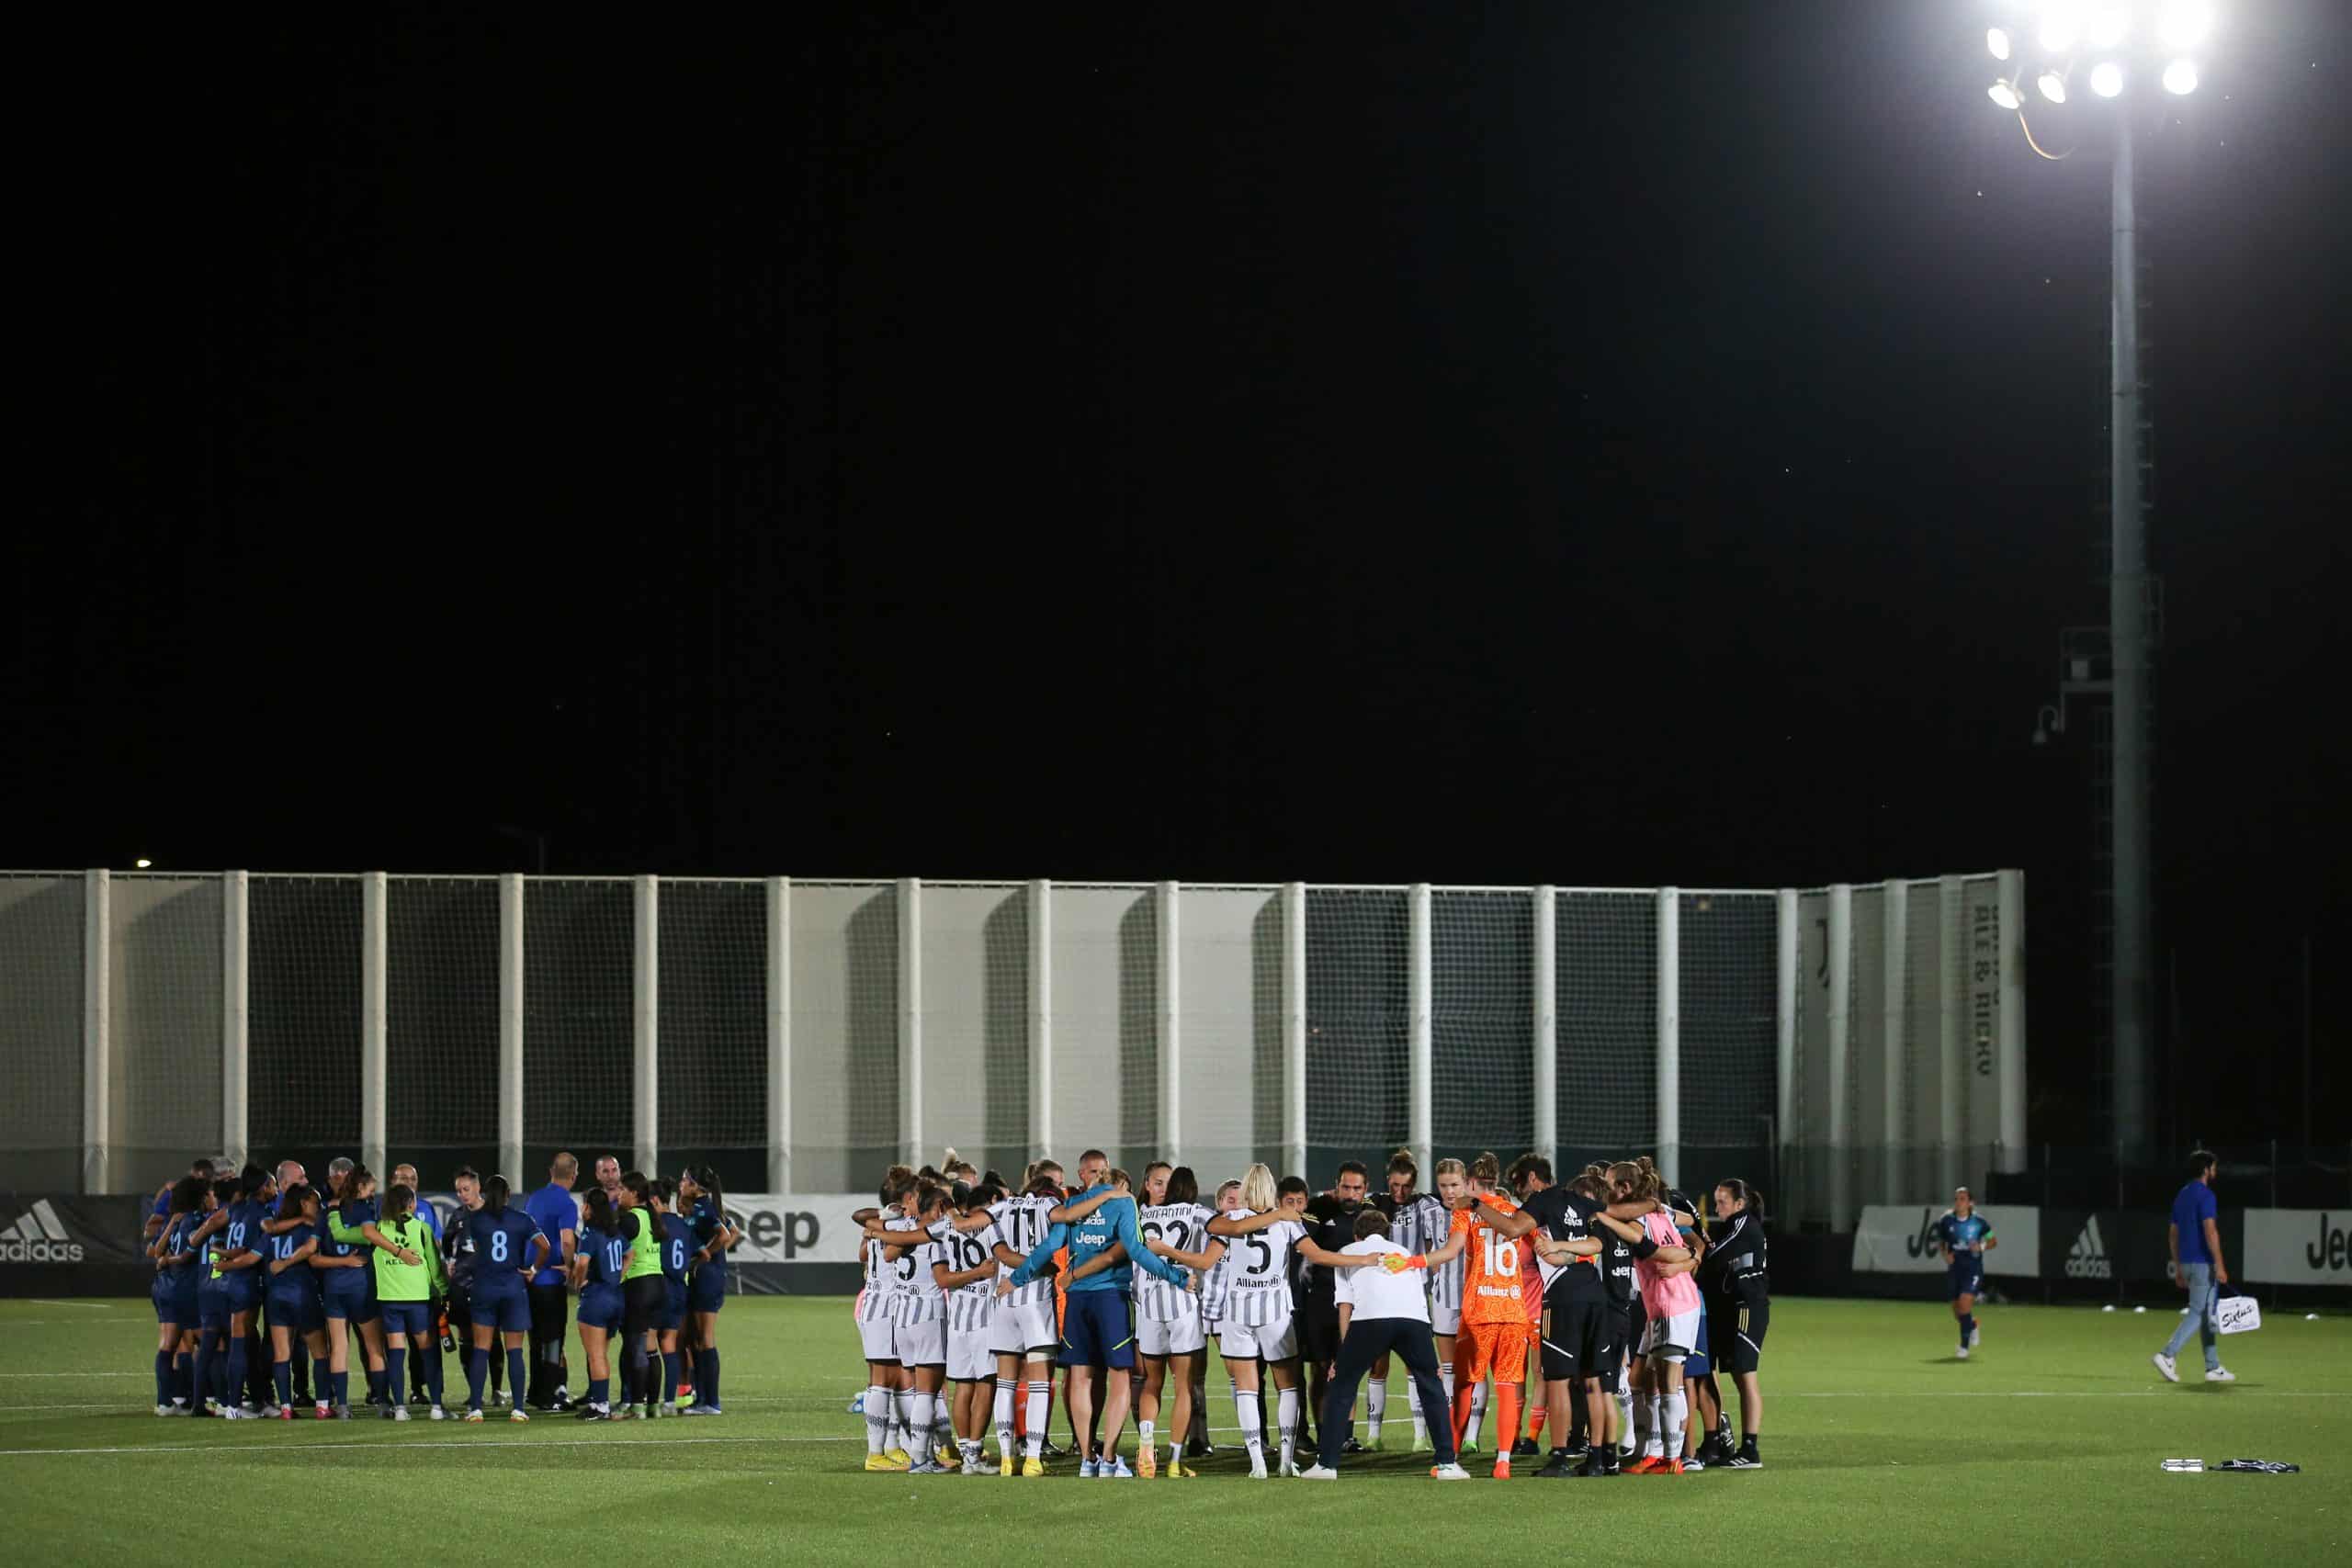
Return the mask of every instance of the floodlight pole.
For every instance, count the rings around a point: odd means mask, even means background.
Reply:
[[[2111,1103],[2115,1136],[2129,1158],[2145,1158],[2151,1151],[2149,1117],[2152,918],[2147,730],[2150,706],[2150,604],[2142,483],[2143,464],[2137,289],[2137,236],[2132,114],[2130,103],[2118,103],[2111,171],[2110,501],[2109,653],[2112,680],[2111,819],[2113,964],[2111,969],[2112,1069]]]

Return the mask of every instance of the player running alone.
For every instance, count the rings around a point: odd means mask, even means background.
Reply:
[[[1951,1312],[1957,1324],[1959,1337],[1956,1359],[1966,1361],[1978,1340],[1978,1327],[1973,1310],[1983,1285],[1984,1254],[2000,1245],[1989,1221],[1976,1212],[1968,1187],[1956,1188],[1952,1207],[1936,1220],[1931,1228],[1945,1251],[1948,1262],[1947,1282]]]

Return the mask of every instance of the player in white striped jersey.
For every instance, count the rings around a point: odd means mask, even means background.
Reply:
[[[992,1186],[974,1190],[959,1183],[949,1194],[955,1208],[933,1231],[938,1258],[933,1276],[945,1295],[947,1376],[954,1382],[953,1427],[963,1470],[967,1476],[981,1473],[982,1448],[990,1415],[990,1394],[995,1380],[995,1358],[991,1348],[998,1235],[987,1205],[1002,1192]],[[1000,1452],[1010,1453],[1009,1410]],[[979,1230],[966,1230],[963,1224],[977,1216],[981,1223]]]
[[[898,1443],[898,1396],[908,1382],[897,1348],[897,1266],[885,1245],[868,1235],[862,1244],[865,1279],[856,1306],[858,1326],[869,1376],[865,1399],[868,1450],[865,1468],[870,1472],[901,1472],[911,1468],[911,1455]],[[880,1190],[881,1210],[859,1212],[861,1224],[868,1213],[888,1216],[893,1229],[905,1229],[912,1224],[897,1214],[912,1187],[912,1175],[892,1174]]]
[[[1192,1290],[1181,1290],[1138,1267],[1133,1272],[1138,1350],[1143,1359],[1143,1386],[1136,1403],[1139,1438],[1138,1474],[1149,1479],[1155,1472],[1156,1426],[1163,1385],[1173,1376],[1173,1416],[1167,1473],[1170,1479],[1189,1475],[1181,1463],[1183,1438],[1192,1422],[1193,1373],[1203,1363],[1205,1346],[1197,1275]],[[1199,1252],[1206,1239],[1206,1224],[1215,1213],[1197,1202],[1197,1179],[1189,1166],[1168,1170],[1160,1192],[1154,1194],[1153,1172],[1146,1172],[1147,1197],[1157,1199],[1139,1211],[1139,1228],[1148,1242],[1156,1237],[1181,1250]]]
[[[924,1182],[903,1198],[903,1214],[868,1222],[867,1243],[879,1246],[885,1254],[895,1347],[907,1380],[900,1407],[910,1456],[909,1473],[939,1473],[948,1470],[933,1435],[945,1372],[945,1300],[934,1269],[941,1258],[932,1231],[947,1214],[947,1191]]]
[[[1298,1474],[1295,1460],[1300,1396],[1298,1353],[1289,1274],[1293,1253],[1327,1267],[1351,1268],[1378,1263],[1377,1258],[1327,1251],[1309,1239],[1304,1220],[1309,1190],[1300,1178],[1284,1178],[1278,1186],[1268,1168],[1259,1163],[1246,1173],[1240,1189],[1243,1212],[1212,1218],[1202,1250],[1187,1252],[1148,1236],[1145,1244],[1162,1256],[1196,1269],[1211,1269],[1230,1252],[1238,1256],[1221,1322],[1220,1342],[1250,1458],[1252,1479],[1268,1477],[1258,1404],[1256,1360],[1262,1359],[1277,1391],[1280,1473],[1287,1477]]]
[[[1200,1278],[1199,1296],[1205,1345],[1219,1343],[1224,1313],[1230,1297],[1231,1276],[1238,1258],[1229,1250]],[[1198,1359],[1192,1392],[1194,1414],[1193,1440],[1187,1442],[1187,1458],[1210,1457],[1216,1450],[1207,1441],[1206,1391],[1206,1350]],[[1218,1214],[1244,1213],[1240,1198],[1241,1182],[1229,1179],[1219,1186],[1214,1202]],[[1262,1418],[1262,1399],[1255,1402]]]
[[[1386,1165],[1386,1197],[1374,1201],[1389,1219],[1388,1237],[1408,1255],[1423,1255],[1438,1251],[1449,1237],[1450,1218],[1442,1202],[1434,1196],[1418,1191],[1419,1166],[1409,1150],[1398,1149]],[[1379,1448],[1389,1359],[1385,1355],[1374,1364],[1366,1391],[1370,1407],[1369,1447]],[[1408,1397],[1415,1431],[1413,1449],[1418,1452],[1431,1447],[1425,1417],[1419,1400]],[[1450,1338],[1440,1353],[1442,1362],[1451,1367]],[[1458,1258],[1453,1268],[1458,1300],[1461,1267]]]
[[[1441,1383],[1451,1407],[1455,1387],[1453,1362],[1456,1341],[1460,1329],[1465,1259],[1458,1253],[1442,1264],[1433,1263],[1430,1269],[1430,1294],[1432,1334],[1437,1347]],[[1451,1229],[1451,1211],[1469,1190],[1466,1169],[1461,1160],[1449,1158],[1438,1161],[1433,1168],[1438,1190],[1440,1222]],[[1418,1247],[1414,1249],[1426,1255],[1443,1250],[1443,1239],[1435,1247]],[[1473,1415],[1474,1422],[1484,1416],[1482,1384],[1479,1407]]]
[[[996,1358],[995,1417],[1001,1474],[1012,1476],[1014,1472],[1014,1403],[1017,1392],[1023,1402],[1021,1474],[1033,1477],[1046,1474],[1042,1454],[1050,1404],[1053,1353],[1060,1338],[1054,1279],[1042,1276],[993,1299],[989,1346]],[[1047,1215],[1062,1201],[1060,1168],[1049,1165],[1033,1168],[1028,1190],[996,1201],[988,1212],[999,1239],[993,1250],[1001,1279],[1010,1277],[1051,1228]]]

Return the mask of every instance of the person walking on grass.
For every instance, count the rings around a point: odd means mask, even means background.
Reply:
[[[2177,1279],[2188,1293],[2188,1308],[2165,1347],[2151,1360],[2167,1382],[2180,1382],[2176,1359],[2193,1332],[2200,1336],[2205,1365],[2204,1379],[2210,1382],[2233,1382],[2235,1376],[2220,1363],[2214,1316],[2217,1286],[2229,1283],[2217,1224],[2218,1206],[2211,1187],[2217,1169],[2217,1157],[2208,1150],[2199,1149],[2188,1157],[2190,1178],[2174,1200],[2167,1236]]]

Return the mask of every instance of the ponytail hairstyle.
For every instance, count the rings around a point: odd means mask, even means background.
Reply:
[[[1198,1184],[1196,1175],[1190,1167],[1179,1165],[1170,1170],[1162,1201],[1168,1204],[1195,1204],[1198,1201]]]
[[[280,1193],[277,1217],[283,1219],[298,1217],[303,1213],[305,1205],[313,1190],[307,1183],[296,1182],[284,1189]]]
[[[412,1217],[415,1195],[413,1189],[403,1183],[395,1183],[387,1191],[382,1208],[382,1217],[388,1221]]]
[[[511,1191],[511,1186],[506,1178],[499,1174],[493,1174],[482,1179],[481,1188],[483,1211],[495,1215],[503,1213]]]
[[[726,1213],[723,1192],[719,1178],[714,1166],[705,1165],[693,1168],[693,1179],[702,1199],[707,1200],[723,1224]]]
[[[951,1145],[944,1147],[936,1169],[943,1174],[953,1173],[963,1162],[956,1148]]]
[[[919,1222],[933,1219],[938,1211],[949,1204],[951,1194],[949,1189],[935,1183],[921,1184],[917,1190],[917,1217]]]
[[[1765,1198],[1762,1191],[1738,1178],[1726,1178],[1716,1183],[1719,1188],[1730,1193],[1740,1205],[1740,1212],[1751,1214],[1760,1222],[1763,1218]]]
[[[1390,1156],[1385,1168],[1385,1174],[1389,1176],[1404,1175],[1418,1189],[1419,1173],[1418,1164],[1409,1148],[1399,1148]]]
[[[660,1207],[665,1211],[674,1209],[678,1186],[674,1179],[656,1175],[652,1181],[654,1198]]]
[[[617,1223],[610,1195],[600,1186],[592,1186],[583,1197],[583,1223],[587,1228],[609,1235],[616,1234]]]
[[[339,1206],[344,1223],[347,1225],[354,1224],[354,1211],[365,1198],[365,1190],[374,1188],[375,1179],[371,1171],[363,1164],[354,1164],[345,1175]]]
[[[207,1184],[204,1178],[193,1174],[179,1179],[173,1183],[170,1192],[169,1212],[173,1213],[184,1213],[196,1212],[201,1208]]]
[[[1478,1154],[1469,1165],[1468,1179],[1476,1186],[1490,1190],[1501,1180],[1501,1168],[1498,1156],[1490,1151]]]
[[[650,1227],[653,1224],[652,1190],[650,1182],[643,1172],[632,1170],[624,1173],[620,1179],[620,1187],[634,1199],[636,1210],[641,1211],[639,1224],[641,1227]]]
[[[1252,1164],[1243,1175],[1240,1188],[1243,1206],[1254,1213],[1264,1213],[1275,1208],[1277,1201],[1277,1190],[1275,1179],[1269,1167],[1261,1162]]]

